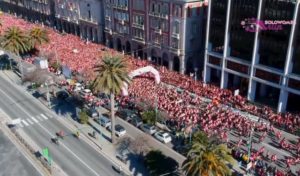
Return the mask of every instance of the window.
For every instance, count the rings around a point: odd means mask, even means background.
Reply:
[[[173,33],[178,34],[179,34],[179,22],[177,21],[175,21],[173,25]]]
[[[179,49],[179,43],[178,39],[174,38],[172,38],[171,43],[171,47],[177,49]]]

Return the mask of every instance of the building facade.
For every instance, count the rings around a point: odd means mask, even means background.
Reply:
[[[204,58],[204,46],[206,11],[206,3],[199,0],[118,0],[105,0],[105,31],[106,45],[113,48],[141,59],[147,59],[158,65],[163,65],[169,69],[188,74],[197,71],[201,64],[202,59],[201,54]]]
[[[34,22],[40,22],[52,27],[62,32],[70,33],[79,36],[84,39],[95,42],[104,42],[104,19],[103,4],[102,0],[21,0],[0,0],[0,6],[3,11],[14,14],[17,16],[20,16],[27,20]]]
[[[299,5],[299,1],[287,0],[210,0],[209,3],[205,59],[203,78],[205,83],[215,83],[222,88],[239,89],[241,95],[247,96],[248,100],[270,105],[277,109],[278,112],[293,111],[299,111],[299,107],[297,102],[300,97],[300,34],[299,21],[300,23]]]

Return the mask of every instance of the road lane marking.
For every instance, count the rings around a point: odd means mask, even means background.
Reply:
[[[84,165],[92,172],[97,176],[101,176],[99,175],[98,174],[98,173],[90,167],[89,166],[88,164],[87,164],[83,161],[71,150],[65,145],[61,142],[60,141],[60,145],[62,145],[67,150],[77,159]],[[44,131],[48,133],[51,137],[51,138],[55,138],[57,136],[55,136],[49,131],[40,124],[38,124],[43,130],[44,128]]]
[[[17,124],[22,128],[24,127],[22,124],[22,123]]]
[[[34,122],[36,123],[40,122],[38,120],[33,117],[31,117]]]
[[[42,116],[46,121],[48,119],[47,116],[43,115],[45,114],[40,114],[40,116]]]
[[[35,124],[28,118],[26,120],[31,124]]]
[[[53,118],[53,116],[49,113],[46,112],[46,114],[48,117]]]
[[[74,153],[67,147],[61,142],[60,145],[67,149],[70,153],[84,165],[93,173],[97,176],[100,176],[97,172],[90,167],[83,161]],[[19,110],[22,110],[26,115],[30,117],[31,116],[30,113],[17,103],[15,105],[21,109]],[[52,138],[57,137],[52,134],[45,128],[39,123],[38,124],[39,126],[44,129],[44,131],[48,133]],[[0,88],[0,92],[1,92],[9,99],[13,102],[16,102],[13,99],[2,90]],[[26,119],[29,121],[30,123],[30,119]],[[42,116],[43,118],[43,114],[41,114]],[[46,115],[45,117],[47,118]]]
[[[30,126],[29,125],[25,120],[21,120],[21,122],[23,122],[26,126]]]

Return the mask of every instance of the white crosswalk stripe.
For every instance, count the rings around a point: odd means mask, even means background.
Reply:
[[[39,121],[33,117],[30,118],[36,123],[40,122]]]
[[[35,124],[29,119],[30,118],[26,119],[30,124]]]
[[[43,114],[40,114],[40,116],[41,116],[46,120],[49,118]]]
[[[22,123],[19,123],[18,126],[20,126],[22,129],[24,127]]]
[[[25,120],[21,120],[22,123],[23,121],[24,125],[29,126],[29,125]]]

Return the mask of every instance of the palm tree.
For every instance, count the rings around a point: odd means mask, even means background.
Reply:
[[[130,80],[128,73],[127,66],[123,59],[119,57],[113,56],[115,57],[111,57],[105,56],[102,61],[102,64],[96,66],[96,72],[98,73],[96,78],[91,85],[93,92],[102,92],[110,94],[111,110],[111,132],[112,130],[111,137],[113,145],[115,142],[115,115],[114,117],[115,111],[115,95],[117,95],[121,92],[121,88],[123,87],[124,82],[128,84],[129,84]]]
[[[13,26],[13,27],[8,28],[4,33],[0,40],[0,46],[6,50],[16,54],[19,55],[28,51],[32,48],[31,47],[29,43],[29,38],[20,28],[16,27]]]
[[[227,165],[227,164],[231,164],[234,165],[235,161],[231,155],[229,150],[225,144],[219,144],[219,145],[211,141],[202,143],[198,141],[194,141],[192,147],[188,153],[187,158],[183,163],[182,169],[184,170],[187,175],[194,176],[227,176],[231,175],[231,172]]]
[[[47,30],[37,27],[34,28],[29,31],[30,43],[32,48],[34,48],[38,45],[40,45],[44,43],[48,43],[49,41],[48,33]]]

